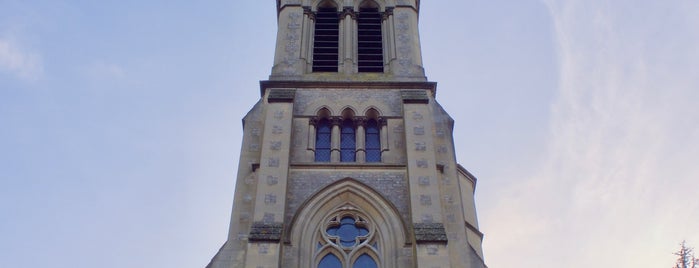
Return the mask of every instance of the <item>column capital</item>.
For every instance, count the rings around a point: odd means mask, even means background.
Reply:
[[[342,12],[340,14],[340,19],[344,19],[347,15],[351,16],[351,18],[356,20],[356,13],[353,7],[349,6],[351,7],[344,7]]]
[[[308,18],[314,21],[315,21],[316,17],[316,14],[313,12],[312,11],[311,7],[303,6],[304,15],[308,16]]]

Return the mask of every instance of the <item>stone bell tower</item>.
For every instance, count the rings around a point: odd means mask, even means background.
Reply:
[[[244,136],[228,239],[207,267],[216,268],[246,267],[251,268],[294,267],[346,268],[367,267],[395,268],[412,267],[485,267],[481,245],[483,236],[478,227],[474,199],[476,178],[456,162],[452,132],[454,121],[436,101],[436,83],[427,81],[423,70],[418,30],[419,0],[277,0],[278,30],[275,58],[270,80],[260,82],[261,98],[244,118]]]

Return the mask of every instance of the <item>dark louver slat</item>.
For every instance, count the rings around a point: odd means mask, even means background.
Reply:
[[[319,8],[316,14],[314,39],[313,60],[312,72],[338,72],[338,66],[339,28],[339,23],[338,14],[335,8]]]
[[[361,8],[357,16],[358,30],[358,72],[384,72],[383,65],[382,35],[381,28],[382,14],[375,8]]]

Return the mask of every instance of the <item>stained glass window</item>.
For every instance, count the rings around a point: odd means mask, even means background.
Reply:
[[[377,264],[373,258],[367,254],[363,254],[357,259],[352,267],[355,268],[378,268]]]
[[[315,151],[315,161],[320,162],[330,162],[331,142],[331,128],[329,120],[323,118],[317,125]]]
[[[341,162],[355,162],[356,141],[355,130],[353,120],[347,119],[342,122],[341,133]]]
[[[333,254],[329,253],[323,257],[320,262],[318,266],[318,268],[342,268],[342,264],[339,258]]]
[[[370,223],[362,216],[354,213],[350,214],[341,212],[332,216],[321,231],[323,235],[316,250],[327,250],[331,251],[323,254],[319,264],[319,268],[335,267],[350,268],[378,268],[377,261],[374,256],[380,255],[375,231]]]
[[[333,226],[327,229],[327,232],[329,235],[339,237],[340,244],[344,247],[352,247],[356,245],[360,236],[365,236],[370,232],[367,228],[360,226],[356,225],[355,219],[351,217],[345,217],[341,219],[339,226]]]
[[[366,143],[365,147],[366,151],[366,162],[381,162],[381,148],[379,131],[378,124],[374,119],[367,121],[366,128]]]

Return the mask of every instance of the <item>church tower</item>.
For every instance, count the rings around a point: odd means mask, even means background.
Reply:
[[[244,136],[228,239],[207,267],[214,268],[271,268],[275,267],[326,268],[485,267],[481,245],[483,236],[478,227],[474,201],[476,178],[455,161],[453,120],[435,100],[436,83],[427,81],[423,70],[418,30],[419,0],[277,0],[278,31],[274,63],[269,80],[260,82],[261,98],[244,118]]]

